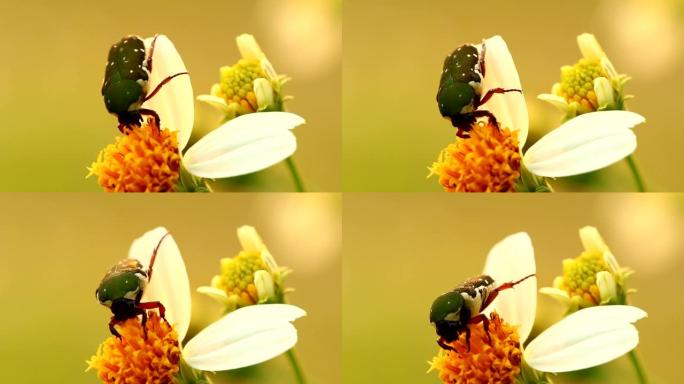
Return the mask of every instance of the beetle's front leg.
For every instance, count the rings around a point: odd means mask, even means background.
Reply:
[[[113,335],[119,339],[120,341],[122,337],[119,332],[115,329],[114,325],[118,322],[114,316],[112,316],[109,322],[109,329],[112,335]]]
[[[152,116],[153,120],[154,118],[155,125],[159,134],[160,130],[160,118],[156,111],[150,109],[142,108],[137,111],[142,115],[147,115]]]
[[[153,302],[139,303],[137,304],[137,308],[144,310],[158,309],[160,317],[166,322],[168,323],[168,322],[165,317],[165,308],[163,304],[161,302],[157,301],[151,301]]]
[[[486,103],[494,94],[502,94],[512,92],[518,92],[522,94],[522,91],[519,89],[510,89],[498,88],[494,88],[487,91],[487,92],[476,105],[475,107],[477,108],[482,105]]]
[[[489,320],[486,315],[482,314],[480,314],[476,316],[469,320],[469,324],[475,325],[476,324],[482,322],[485,333],[487,336],[490,346],[492,342],[491,336],[489,332],[489,324],[490,324]]]
[[[454,348],[447,344],[443,337],[440,337],[437,341],[437,343],[442,349],[447,350],[456,351]]]

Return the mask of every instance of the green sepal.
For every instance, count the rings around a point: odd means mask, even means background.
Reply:
[[[552,384],[552,381],[548,378],[546,373],[535,370],[533,368],[526,364],[524,360],[521,363],[521,371],[519,376],[515,379],[515,384]]]
[[[535,175],[527,170],[525,166],[521,164],[521,175],[518,180],[515,187],[517,192],[552,192],[552,190],[548,184],[546,178]]]
[[[194,369],[187,364],[181,356],[180,367],[179,371],[174,379],[174,384],[211,384],[204,372]]]
[[[206,183],[206,180],[193,175],[187,171],[187,170],[181,163],[180,168],[180,176],[178,181],[174,187],[174,192],[197,192],[204,193],[211,192]]]

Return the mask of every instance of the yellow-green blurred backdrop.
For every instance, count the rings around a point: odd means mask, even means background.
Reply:
[[[681,118],[681,90],[684,86],[684,3],[680,0],[632,0],[520,1],[490,0],[478,1],[348,0],[344,2],[343,173],[343,188],[348,191],[441,191],[436,178],[426,180],[427,170],[443,147],[455,139],[455,132],[448,121],[441,118],[435,100],[443,59],[461,44],[479,42],[484,38],[499,34],[506,40],[516,63],[530,112],[530,143],[558,124],[562,115],[555,108],[536,99],[536,95],[549,92],[553,83],[560,79],[560,66],[574,63],[581,57],[575,39],[579,33],[590,32],[596,35],[618,71],[633,76],[625,91],[636,96],[627,106],[646,117],[647,123],[635,128],[638,139],[637,159],[649,189],[659,191],[684,191],[684,178],[680,177],[682,164],[680,147],[684,141],[684,125]],[[553,183],[557,189],[631,191],[635,188],[624,163],[618,163],[605,171],[564,183]]]
[[[638,350],[653,383],[674,383],[680,381],[679,369],[681,344],[684,339],[680,321],[684,314],[679,286],[684,270],[684,239],[684,196],[667,194],[636,195],[632,194],[541,196],[462,196],[456,199],[446,195],[432,196],[427,200],[424,194],[371,194],[349,193],[344,196],[343,297],[343,376],[346,383],[439,383],[436,373],[427,374],[427,363],[438,351],[435,332],[428,319],[429,309],[434,298],[470,277],[482,273],[486,256],[493,245],[508,235],[521,231],[529,232],[534,246],[539,287],[552,285],[554,277],[562,273],[562,259],[576,257],[583,250],[577,230],[586,225],[596,226],[621,265],[633,268],[636,272],[628,281],[628,287],[639,291],[630,297],[631,303],[647,311],[649,317],[637,323],[640,334]],[[621,358],[591,373],[591,377],[560,375],[552,379],[559,383],[637,383],[627,358]],[[561,318],[563,308],[552,299],[539,296],[535,334]]]
[[[287,104],[288,109],[306,118],[307,124],[296,129],[298,148],[295,157],[308,190],[339,191],[341,167],[341,4],[335,0],[296,0],[212,1],[188,2],[173,0],[94,2],[82,0],[53,1],[39,0],[4,3],[0,12],[0,45],[3,51],[0,66],[0,115],[3,119],[0,146],[0,190],[19,191],[82,191],[100,189],[94,178],[86,180],[87,169],[101,149],[118,135],[116,118],[107,113],[100,92],[109,47],[125,35],[151,36],[157,33],[166,34],[175,43],[191,75],[195,95],[208,93],[212,84],[218,81],[219,66],[234,64],[240,58],[234,39],[241,33],[253,33],[277,71],[294,78],[283,90],[296,98]],[[295,189],[284,165],[279,164],[264,172],[214,188],[233,190],[270,190],[287,191]],[[196,102],[196,132],[218,126],[219,114],[211,108]]]
[[[288,295],[289,302],[305,309],[309,314],[295,323],[300,335],[296,348],[300,362],[312,383],[341,383],[341,363],[341,198],[334,194],[264,194],[260,196],[241,194],[188,198],[181,196],[133,196],[123,199],[107,195],[82,193],[66,194],[24,194],[2,194],[0,206],[5,218],[0,225],[0,306],[3,310],[0,325],[0,359],[4,371],[2,381],[9,383],[99,383],[95,372],[85,372],[85,362],[109,334],[107,323],[111,314],[94,298],[94,292],[106,271],[117,261],[127,257],[130,242],[155,226],[165,226],[173,235],[182,253],[190,279],[193,313],[190,334],[220,317],[221,308],[216,302],[193,291],[199,286],[206,285],[219,270],[219,258],[236,255],[240,248],[235,232],[238,226],[247,224],[255,226],[279,264],[291,267],[294,271],[285,284],[297,290]],[[214,383],[295,383],[294,376],[285,357],[281,356],[252,369],[214,378]]]

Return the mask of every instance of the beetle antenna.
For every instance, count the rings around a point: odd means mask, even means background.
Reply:
[[[151,258],[149,267],[147,273],[147,274],[148,281],[151,281],[152,271],[153,273],[153,268],[156,258],[159,249],[164,239],[169,235],[170,235],[170,231],[164,234],[164,235],[160,240],[156,246],[154,250]]]
[[[187,72],[181,72],[173,75],[169,76],[166,78],[156,86],[154,90],[143,99],[143,102],[145,102],[152,98],[161,88],[162,86],[166,84],[174,78],[181,75],[189,75],[189,73]]]

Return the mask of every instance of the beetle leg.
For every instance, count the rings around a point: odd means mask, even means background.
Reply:
[[[151,301],[153,302],[139,303],[137,304],[137,308],[140,309],[145,310],[158,309],[158,310],[160,317],[166,321],[165,314],[165,308],[163,304],[161,302],[157,301]]]
[[[485,75],[485,64],[486,46],[484,41],[483,39],[482,46],[482,51],[480,55],[479,56],[479,66],[480,72],[483,78]]]
[[[150,46],[149,54],[147,57],[145,62],[145,66],[150,74],[152,70],[152,59],[157,38],[158,38],[158,34],[155,34],[155,35]]]
[[[470,338],[471,332],[469,327],[466,327],[466,331],[465,329],[466,334],[466,338],[467,352],[470,352]]]
[[[160,118],[156,111],[150,109],[144,108],[140,108],[137,112],[141,114],[139,115],[148,115],[153,117],[151,118],[153,118],[158,131],[160,131]]]
[[[470,319],[468,323],[473,325],[481,322],[483,323],[483,327],[487,336],[490,346],[492,342],[492,341],[491,337],[489,333],[489,320],[484,314],[480,314]],[[469,342],[468,338],[467,338],[468,342],[468,348],[470,348]],[[467,337],[470,336],[467,333]]]
[[[158,84],[152,92],[145,96],[144,100],[143,98],[143,102],[144,102],[150,99],[160,90],[162,86],[166,84],[174,78],[181,75],[185,75],[189,73],[187,72],[181,72],[167,77]]]
[[[472,115],[477,118],[480,117],[487,117],[489,121],[490,124],[493,125],[498,128],[499,126],[498,122],[496,118],[490,111],[486,110],[477,110],[472,112]]]
[[[531,274],[519,280],[511,282],[507,282],[502,284],[491,292],[490,292],[480,309],[481,311],[485,309],[488,305],[490,305],[498,295],[500,291],[512,288],[517,285],[529,278],[535,276],[535,274]]]
[[[163,241],[170,233],[171,232],[167,232],[167,233],[163,235],[154,249],[153,252],[148,269],[147,274],[148,281],[151,281],[152,274],[158,251]],[[162,317],[164,317],[163,314]]]
[[[142,327],[145,341],[147,338],[147,331],[146,326],[148,318],[147,311],[143,309],[142,311],[141,309],[142,321]]]
[[[114,325],[118,322],[114,316],[112,316],[109,322],[109,329],[112,335],[113,335],[119,339],[121,339],[121,336],[119,332],[115,329]]]
[[[510,92],[518,92],[522,94],[522,91],[519,89],[510,89],[498,88],[494,88],[489,90],[488,90],[486,94],[481,98],[477,104],[476,102],[476,108],[484,104],[495,94],[502,94]]]
[[[447,344],[444,338],[440,337],[437,341],[437,343],[442,349],[447,350],[456,351],[454,348]]]

